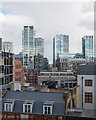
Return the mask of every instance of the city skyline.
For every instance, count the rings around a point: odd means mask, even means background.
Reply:
[[[3,5],[2,7],[5,11],[1,13],[0,11],[0,17],[3,18],[0,20],[0,24],[5,25],[6,25],[2,30],[1,38],[2,37],[4,41],[9,41],[13,42],[14,46],[14,52],[17,53],[21,52],[22,50],[22,34],[21,36],[22,29],[24,25],[31,25],[35,27],[36,32],[37,36],[35,37],[40,37],[44,38],[44,55],[48,58],[50,63],[52,63],[53,59],[53,43],[53,37],[57,34],[68,34],[69,36],[70,41],[69,46],[69,52],[82,52],[82,37],[85,35],[93,35],[93,12],[94,10],[93,3],[50,3],[3,3]],[[25,4],[26,4],[26,9],[24,9],[24,8]],[[2,20],[3,19],[5,19],[6,20],[2,22]],[[17,20],[18,18],[19,20],[19,21]],[[68,24],[65,23],[67,22]],[[18,50],[17,48],[18,45]],[[38,11],[37,9],[38,7]]]

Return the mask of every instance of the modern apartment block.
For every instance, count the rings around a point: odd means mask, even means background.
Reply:
[[[89,65],[81,65],[79,68],[78,81],[78,85],[80,85],[80,107],[83,109],[89,109],[93,110],[95,109],[96,111],[96,64],[91,64]]]
[[[86,59],[93,59],[93,36],[84,36],[82,39],[82,49],[83,57]]]
[[[44,56],[44,39],[40,37],[39,38],[35,38],[34,41],[35,51],[35,55],[41,54],[40,55]]]
[[[10,52],[7,52],[0,50],[0,85],[4,85],[8,84],[12,81],[14,80],[14,54]],[[0,43],[0,48],[2,48],[2,38],[0,41],[1,45]]]
[[[34,53],[35,55],[34,46],[34,35],[35,37],[34,27],[32,26],[24,26],[22,33],[22,46],[23,50],[22,48],[23,58],[23,66],[28,66],[29,69],[34,69]]]
[[[15,70],[14,68],[15,74],[15,81],[19,81],[22,85],[23,80],[22,82],[22,62],[20,61],[15,61],[15,65],[14,63],[15,67]]]
[[[0,77],[0,85],[4,85],[9,83],[14,80],[14,54],[9,52],[0,51],[0,73],[2,73],[2,75]]]
[[[11,42],[3,42],[3,51],[7,52],[11,51],[9,52],[13,53],[13,43]]]
[[[53,66],[56,66],[56,60],[60,54],[67,53],[69,52],[69,36],[68,35],[64,35],[60,34],[61,35],[56,35],[53,39]]]

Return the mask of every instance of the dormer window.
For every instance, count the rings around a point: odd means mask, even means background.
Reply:
[[[31,102],[24,102],[23,107],[23,113],[32,113],[33,105],[33,103]]]
[[[43,106],[43,114],[52,114],[53,104],[51,103],[52,104],[44,103]]]
[[[4,110],[10,112],[14,111],[13,110],[14,105],[14,101],[10,101],[12,100],[8,101],[10,100],[6,101],[5,100],[4,106]]]

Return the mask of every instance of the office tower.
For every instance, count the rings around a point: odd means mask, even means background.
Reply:
[[[22,48],[23,58],[23,66],[28,66],[29,69],[34,69],[34,53],[35,55],[34,48],[34,35],[35,37],[34,32],[34,27],[32,26],[24,26],[22,33],[22,44],[23,50]]]
[[[13,43],[11,42],[3,42],[3,49],[5,52],[9,52],[13,53]]]
[[[40,55],[44,56],[44,39],[40,37],[39,38],[35,38],[34,41],[35,53],[35,55],[41,54]]]
[[[84,36],[82,39],[82,49],[83,57],[86,59],[93,59],[93,36]]]
[[[56,60],[58,57],[59,56],[61,55],[59,54],[68,53],[69,51],[69,36],[68,35],[64,35],[60,34],[61,35],[56,35],[53,39],[53,65],[55,68],[56,64]]]

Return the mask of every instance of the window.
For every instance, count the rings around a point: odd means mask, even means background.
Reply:
[[[21,65],[19,65],[19,68],[21,68]]]
[[[85,86],[92,86],[92,80],[85,80]]]
[[[31,103],[29,104],[23,104],[23,112],[26,113],[32,113],[32,108],[33,104]]]
[[[89,92],[85,92],[85,103],[92,103],[92,93],[91,92],[87,93]]]
[[[18,68],[18,65],[15,65],[16,68]]]
[[[44,105],[43,108],[43,114],[52,114],[52,106],[48,106]]]
[[[12,112],[12,104],[10,103],[5,103],[5,111]]]
[[[18,72],[16,72],[16,77],[18,74]]]

